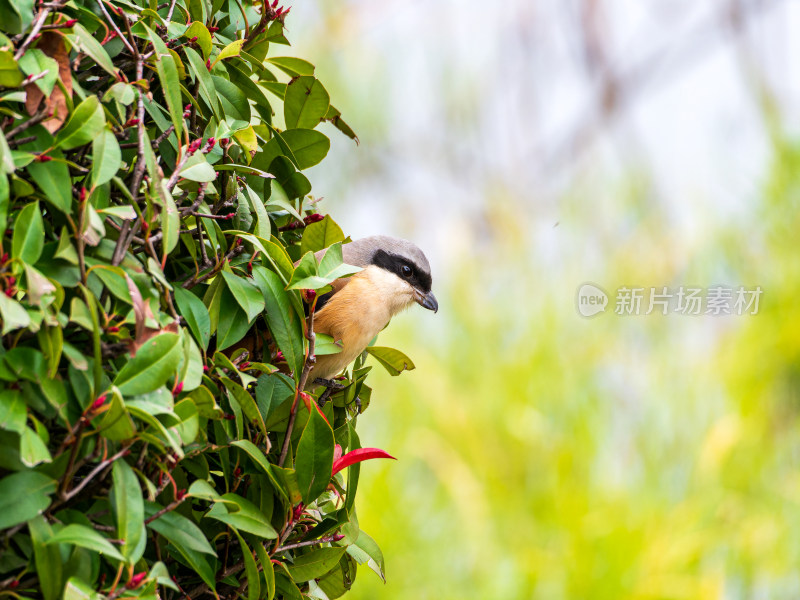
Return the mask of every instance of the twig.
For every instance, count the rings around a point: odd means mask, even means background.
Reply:
[[[291,436],[296,418],[299,396],[305,387],[309,375],[316,362],[314,353],[315,347],[315,335],[313,329],[315,309],[317,297],[315,297],[310,307],[307,322],[307,330],[305,335],[308,342],[308,351],[306,355],[302,372],[298,382],[293,403],[291,408],[289,420],[281,452],[277,466],[283,467],[291,440]]]
[[[184,214],[187,216],[192,216],[200,218],[205,218],[215,220],[229,220],[236,216],[236,212],[231,213],[224,215],[218,215],[202,213],[193,211],[188,211],[190,212]]]
[[[28,36],[18,49],[14,56],[14,60],[18,61],[25,52],[27,48],[36,37],[50,12],[54,8],[60,8],[62,1],[58,0],[52,4],[54,5],[43,8],[40,12]]]
[[[244,247],[240,245],[230,250],[223,259],[217,263],[213,269],[201,276],[196,275],[187,280],[182,283],[182,288],[189,289],[217,274],[224,266],[225,262],[244,252]]]
[[[6,139],[9,140],[19,133],[29,128],[38,124],[51,116],[50,110],[43,108],[35,115],[30,119],[22,123],[5,134]]]
[[[183,497],[175,500],[155,513],[151,516],[144,520],[144,524],[146,525],[154,521],[162,516],[168,512],[172,511],[178,506],[185,501],[188,496]]]
[[[272,554],[277,554],[289,550],[304,547],[337,541],[336,536],[330,536],[330,537],[289,544],[280,547]]]
[[[136,55],[136,52],[130,43],[125,38],[119,28],[108,13],[103,0],[96,0],[106,18],[107,22],[110,23],[117,35],[126,47],[132,54]],[[127,21],[127,17],[123,14],[123,18]]]
[[[113,456],[101,462],[74,488],[64,495],[64,502],[68,501],[81,492],[86,486],[93,479],[103,470],[114,463],[117,459],[121,458],[129,453],[131,444],[129,444]]]

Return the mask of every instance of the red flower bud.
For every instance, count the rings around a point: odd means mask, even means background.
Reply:
[[[275,356],[275,362],[285,362],[285,358],[283,353],[282,351],[278,351]]]
[[[346,537],[342,534],[335,534],[333,537],[333,541],[340,541],[340,540],[345,538]]]
[[[8,275],[7,280],[8,285],[13,286],[16,282],[16,278],[13,276],[9,276]]]
[[[238,478],[241,477],[242,473],[242,469],[240,467],[236,467],[235,471],[234,472],[234,477]]]
[[[233,420],[235,419],[235,415],[231,414],[224,414],[224,417],[222,417],[226,420]]]
[[[304,509],[304,504],[300,503],[294,508],[293,513],[293,520],[295,521],[299,519],[302,514]]]
[[[9,584],[9,588],[12,589],[14,589],[18,587],[20,582],[18,581],[20,580],[14,580]]]
[[[220,140],[220,144],[222,148],[226,148],[230,143],[230,139],[228,138],[223,138]]]
[[[136,118],[131,118],[125,123],[124,127],[131,127],[139,124],[140,123],[140,119]]]
[[[219,27],[209,26],[207,28],[210,33],[213,33],[219,31]]]
[[[52,160],[53,160],[52,157],[42,154],[36,155],[35,162],[48,162]]]
[[[198,38],[197,36],[193,36],[195,37],[190,38],[189,43],[193,43],[197,42]]]
[[[79,20],[75,19],[70,19],[64,23],[64,27],[71,27]]]
[[[91,406],[90,410],[95,411],[102,407],[105,402],[107,398],[107,394],[103,394],[96,399]]]
[[[15,287],[10,287],[3,291],[7,297],[11,298],[15,295],[17,291]]]
[[[9,258],[9,254],[5,251],[0,258],[0,263],[5,263],[7,262]],[[14,232],[11,231],[13,230],[6,230],[6,234],[9,235]]]
[[[176,396],[180,394],[184,386],[184,382],[180,382],[175,385],[175,386],[172,391],[172,396]]]
[[[186,496],[187,490],[185,489],[179,489],[176,495],[176,500],[181,500]]]
[[[126,586],[129,589],[135,589],[139,587],[145,579],[148,573],[145,572],[139,572],[141,573],[134,574],[129,581]]]
[[[304,222],[307,224],[318,222],[324,219],[324,215],[319,214],[317,213],[313,213],[315,214],[311,214],[304,217]]]
[[[107,333],[115,333],[119,332],[119,327],[116,326],[112,326],[107,328]]]
[[[316,291],[311,289],[304,289],[302,292],[305,302],[309,304],[313,302],[313,301],[316,297]]]
[[[251,363],[248,361],[244,361],[246,362],[241,363],[239,367],[239,370],[247,370],[250,366]]]
[[[85,187],[82,187],[79,194],[79,203],[84,203],[86,200],[87,195],[87,191]]]
[[[210,71],[211,71],[211,64],[210,59],[207,59],[206,64],[207,70]]]
[[[203,372],[206,373],[209,371],[209,367],[207,365],[203,365]]]

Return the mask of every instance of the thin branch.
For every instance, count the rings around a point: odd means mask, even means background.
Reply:
[[[78,494],[102,471],[114,463],[118,459],[123,457],[129,453],[131,444],[129,444],[113,456],[101,462],[74,488],[64,495],[64,502],[68,501]]]
[[[332,536],[324,538],[302,542],[300,542],[285,545],[278,548],[273,554],[277,554],[288,550],[331,542],[338,541],[336,536]]]
[[[315,335],[313,329],[316,301],[318,299],[315,297],[310,307],[307,322],[306,338],[308,341],[308,351],[306,355],[302,372],[298,382],[293,403],[291,409],[290,416],[281,452],[277,466],[283,467],[291,440],[291,436],[296,418],[298,405],[299,396],[305,387],[309,375],[316,362],[314,353],[315,347]]]
[[[39,14],[28,36],[18,49],[14,56],[14,60],[18,61],[25,52],[34,39],[36,38],[51,10],[55,8],[59,8],[63,0],[58,0],[52,4],[42,9]]]
[[[106,18],[107,22],[110,23],[117,35],[126,47],[132,54],[136,55],[136,52],[130,43],[126,40],[121,31],[109,14],[105,6],[104,0],[96,0]],[[123,14],[123,18],[127,21],[127,17]]]
[[[29,128],[38,124],[48,118],[52,116],[50,112],[47,108],[43,108],[35,115],[30,119],[22,123],[5,134],[6,139],[9,140],[19,133]]]
[[[182,503],[186,500],[187,496],[175,500],[155,513],[151,516],[144,520],[144,524],[146,525],[154,521],[162,516],[168,512],[173,510]]]

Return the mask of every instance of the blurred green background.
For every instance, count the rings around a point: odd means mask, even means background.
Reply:
[[[521,599],[648,598],[770,599],[800,597],[800,361],[799,256],[800,146],[797,142],[800,46],[796,36],[800,15],[796,2],[555,0],[372,2],[351,0],[294,5],[288,24],[295,52],[314,62],[337,107],[361,138],[359,147],[334,132],[331,157],[311,175],[323,204],[353,237],[386,232],[416,240],[432,260],[439,314],[415,310],[396,318],[379,343],[403,349],[418,368],[395,379],[375,368],[372,403],[360,422],[362,444],[384,448],[400,460],[365,463],[359,490],[360,525],[380,543],[386,557],[388,584],[362,568],[351,598]],[[762,286],[759,314],[750,316],[614,315],[613,293],[622,286]],[[610,292],[612,307],[589,320],[575,311],[576,290],[588,280]]]

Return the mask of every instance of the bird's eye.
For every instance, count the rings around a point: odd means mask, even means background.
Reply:
[[[412,274],[412,270],[409,266],[405,265],[404,264],[401,268],[401,272],[403,276],[404,277],[409,278]]]

